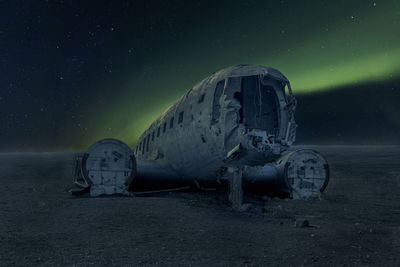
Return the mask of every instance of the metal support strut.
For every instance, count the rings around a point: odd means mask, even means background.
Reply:
[[[228,167],[229,179],[229,200],[234,210],[240,210],[242,206],[243,198],[243,191],[242,184],[243,176],[243,172],[240,168],[234,167],[230,167],[229,169]]]

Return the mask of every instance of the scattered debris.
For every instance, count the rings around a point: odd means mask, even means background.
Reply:
[[[320,228],[320,226],[316,225],[312,225],[308,222],[310,221],[306,219],[296,219],[294,223],[294,226],[297,228]]]
[[[298,228],[305,228],[310,227],[309,221],[307,220],[303,220],[304,219],[300,220],[296,220],[295,223],[295,227]]]

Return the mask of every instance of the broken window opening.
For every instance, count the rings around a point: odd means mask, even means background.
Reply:
[[[146,137],[145,139],[144,137],[143,141],[142,154],[144,154],[145,150]]]
[[[157,137],[159,137],[160,133],[160,125],[157,130]]]
[[[184,111],[182,111],[179,113],[178,124],[180,124],[184,121],[183,120]]]
[[[154,141],[155,132],[153,130],[152,135],[152,139],[150,140]]]
[[[238,102],[239,100],[240,105],[239,114],[239,123],[243,123],[243,97],[241,92],[236,92],[234,93],[234,97]]]
[[[147,139],[146,150],[148,153],[149,149],[150,135],[151,134],[148,134]]]
[[[288,85],[285,83],[281,83],[283,84],[282,87],[285,94],[285,100],[288,102],[289,101],[291,96]]]
[[[242,98],[243,120],[242,120],[246,127],[254,129],[262,129],[274,134],[279,130],[279,102],[273,85],[265,85],[261,84],[259,76],[255,75],[251,76],[242,77],[241,98]],[[235,97],[240,99],[238,94],[237,96],[235,92]]]
[[[199,99],[198,102],[198,103],[202,103],[204,101],[205,95],[206,94],[202,94]]]
[[[213,104],[212,117],[211,121],[211,125],[216,124],[218,121],[220,114],[220,105],[219,101],[220,99],[224,88],[225,80],[222,80],[217,83],[216,88],[214,93]]]
[[[174,118],[173,116],[170,120],[170,126],[168,127],[173,128]]]
[[[166,131],[166,122],[164,122],[163,129],[163,133],[167,132]]]

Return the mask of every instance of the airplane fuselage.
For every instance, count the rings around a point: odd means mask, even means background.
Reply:
[[[217,180],[222,168],[234,159],[235,165],[261,165],[276,159],[294,142],[296,125],[294,121],[295,100],[291,93],[289,81],[277,70],[267,67],[247,65],[238,65],[218,72],[201,81],[184,95],[149,126],[140,137],[134,152],[137,163],[137,178],[144,177],[157,180],[170,179],[183,181],[196,179],[200,181]],[[230,153],[235,153],[235,147],[239,155],[233,159],[229,159]]]
[[[242,185],[263,193],[269,192],[294,198],[306,198],[319,195],[325,188],[329,180],[329,168],[327,162],[318,152],[307,149],[288,151],[295,140],[297,126],[294,119],[296,104],[288,79],[274,68],[250,65],[238,65],[221,70],[208,77],[193,87],[151,124],[140,137],[136,146],[133,150],[119,140],[113,139],[104,139],[93,144],[83,156],[77,167],[76,181],[90,189],[91,195],[118,194],[140,190],[144,187],[151,189],[181,185],[201,187],[208,185],[225,184],[221,181],[227,181],[230,187],[230,196],[239,200],[231,202],[241,203]]]

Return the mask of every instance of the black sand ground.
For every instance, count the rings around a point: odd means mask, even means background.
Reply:
[[[224,195],[220,193],[174,193],[142,198],[117,197],[99,198],[72,197],[66,191],[71,187],[72,163],[72,153],[30,153],[0,154],[0,266],[7,266],[75,266],[105,265],[130,266],[154,265],[181,266],[296,266],[305,265],[328,266],[400,266],[400,147],[367,147],[331,146],[318,148],[331,164],[332,179],[321,200],[307,201],[274,199],[266,202],[262,212],[241,213],[232,211],[228,208]],[[294,227],[296,221],[308,220],[312,227]]]

